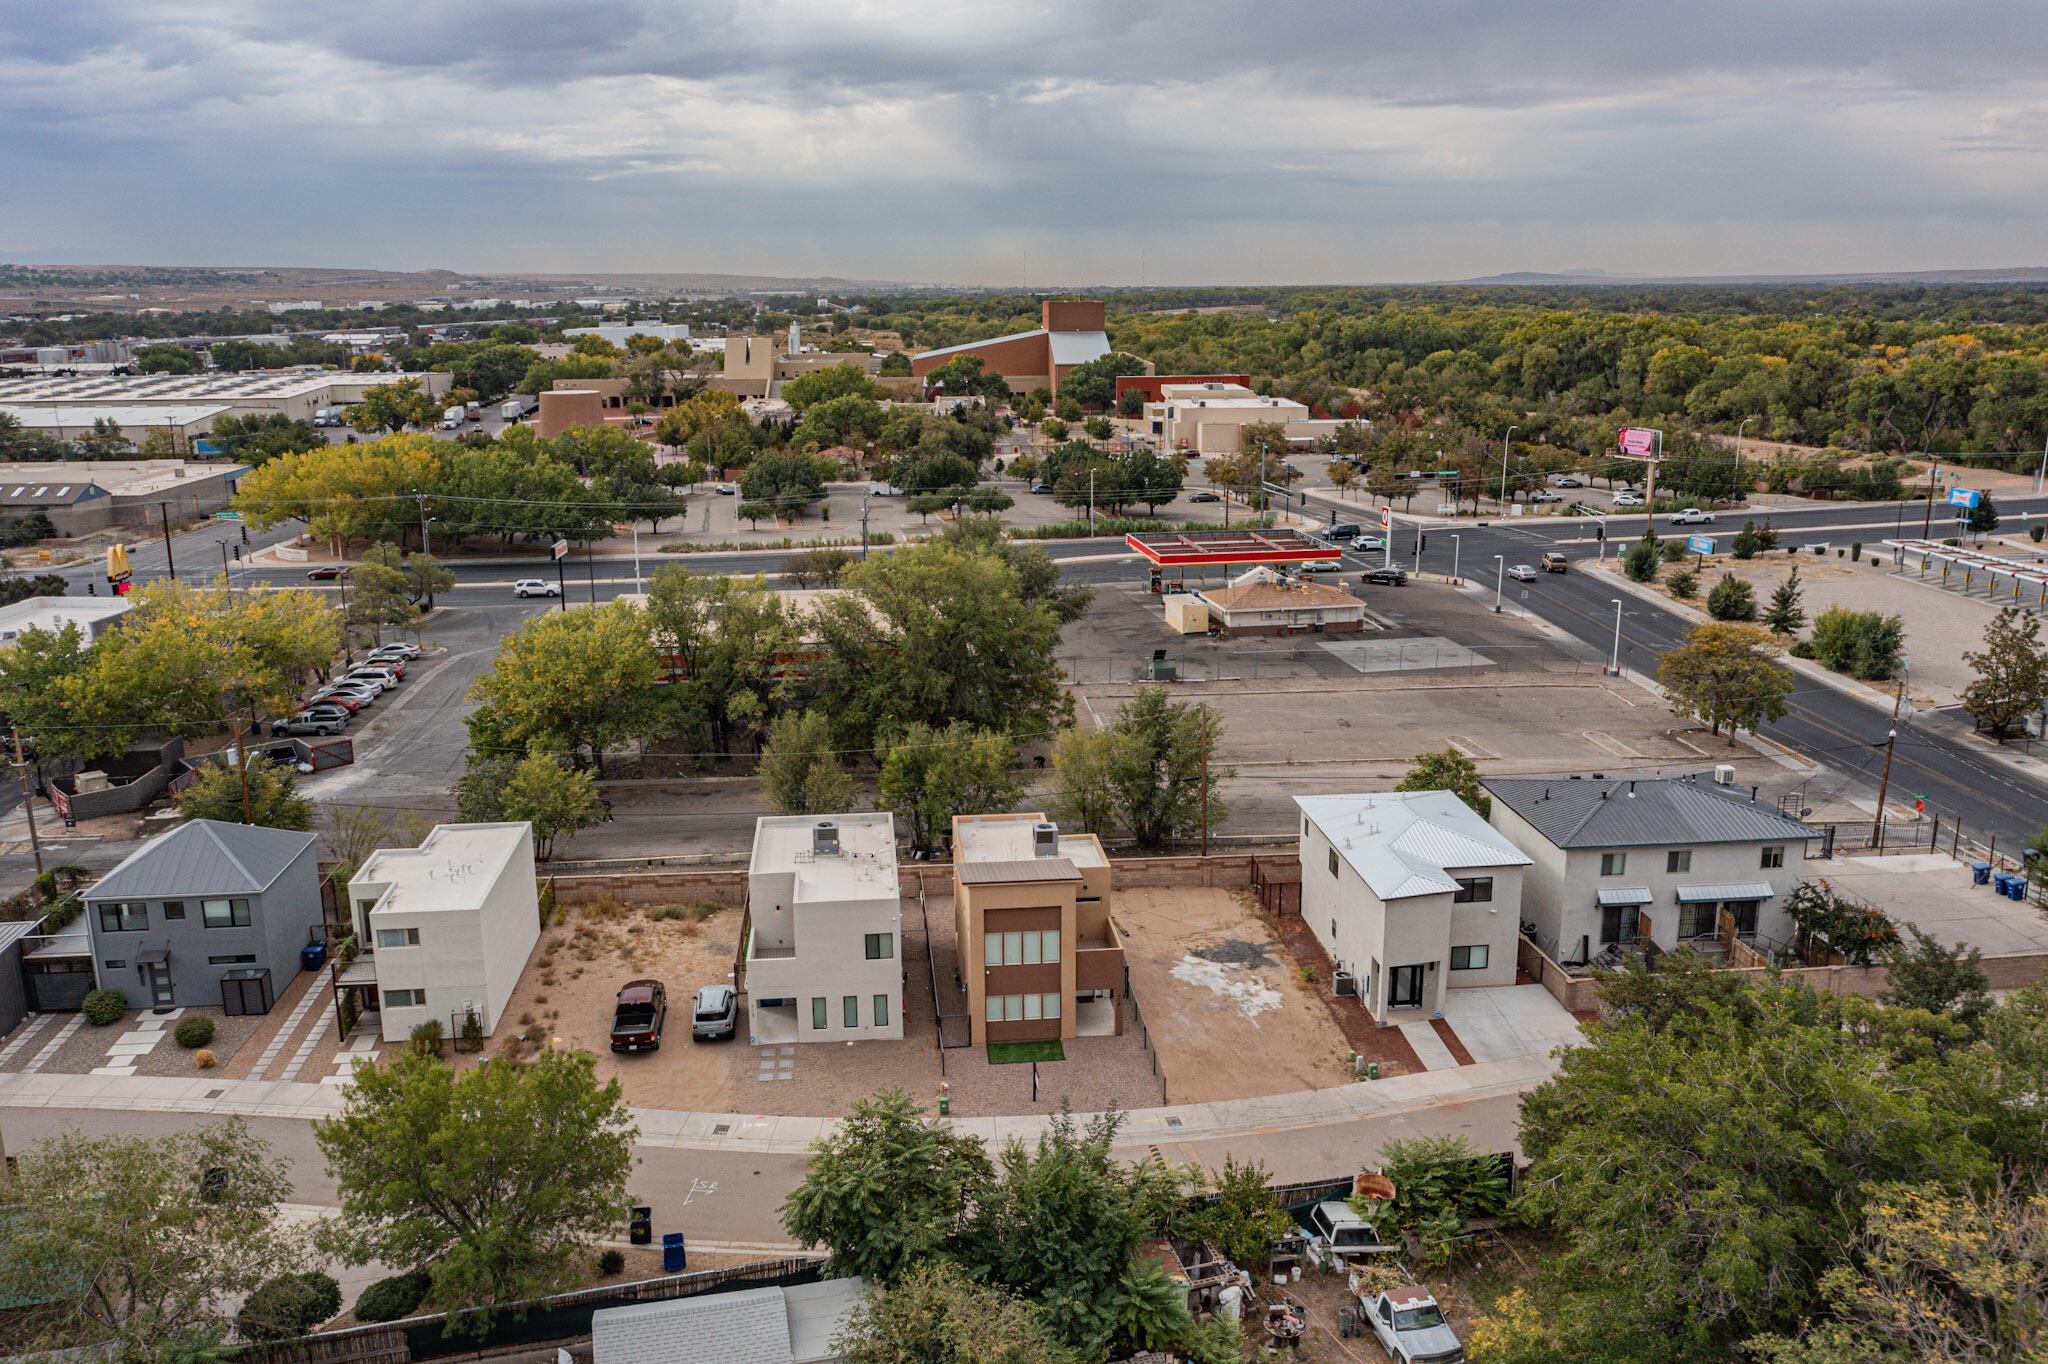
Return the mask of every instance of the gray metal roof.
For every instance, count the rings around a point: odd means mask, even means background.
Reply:
[[[4,951],[18,941],[35,932],[41,920],[25,920],[0,922],[0,951]]]
[[[976,861],[961,863],[956,871],[963,884],[997,884],[1023,882],[1080,880],[1081,876],[1072,861],[1063,857],[1037,857],[1029,859]]]
[[[1601,907],[1636,906],[1654,903],[1655,896],[1646,886],[1632,888],[1596,888],[1596,901]]]
[[[1296,804],[1382,901],[1459,891],[1454,871],[1528,865],[1532,860],[1449,791],[1296,796]]]
[[[1774,899],[1776,889],[1768,882],[1751,882],[1682,886],[1677,889],[1676,898],[1680,903],[1691,903]]]
[[[942,356],[950,356],[969,353],[992,345],[1048,335],[1042,328],[1028,331],[1003,335],[919,352],[913,356],[913,361]]]
[[[184,824],[150,840],[84,893],[89,902],[112,900],[206,895],[259,894],[273,884],[286,867],[316,840],[313,834],[201,819]]]
[[[1710,775],[1689,774],[1680,776],[1590,778],[1554,777],[1482,779],[1483,787],[1555,845],[1566,849],[1732,843],[1806,841],[1820,836],[1814,829],[1750,798],[1749,791],[1715,786]]]

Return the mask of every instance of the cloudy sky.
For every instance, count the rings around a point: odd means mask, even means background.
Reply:
[[[1002,285],[1440,279],[1522,269],[1665,273],[1899,270],[2048,264],[2048,31],[2038,0],[1897,3],[1893,0],[1330,0],[1323,4],[1052,0],[1001,4],[843,0],[710,5],[681,0],[310,0],[306,3],[0,0],[0,260],[574,271],[720,271]]]

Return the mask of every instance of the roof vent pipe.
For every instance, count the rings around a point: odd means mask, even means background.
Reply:
[[[835,820],[819,820],[812,825],[813,844],[812,851],[816,856],[837,856],[840,850],[839,827]]]
[[[1041,820],[1033,825],[1032,834],[1033,857],[1053,857],[1058,855],[1058,842],[1059,832],[1057,824]]]

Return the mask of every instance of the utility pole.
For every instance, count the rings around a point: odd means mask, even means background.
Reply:
[[[1205,704],[1201,710],[1201,853],[1205,859],[1209,853],[1209,773],[1208,750],[1208,709]]]
[[[868,556],[869,537],[870,493],[865,491],[862,498],[861,515],[861,559],[866,560]]]
[[[1872,836],[1873,846],[1881,846],[1885,801],[1887,796],[1889,777],[1896,737],[1898,716],[1902,701],[1905,678],[1899,680],[1891,722],[1886,742],[1885,757],[1878,796]]]
[[[1091,468],[1090,473],[1088,515],[1088,537],[1093,539],[1095,484],[1096,470]]]
[[[1507,485],[1509,469],[1511,435],[1519,427],[1511,425],[1503,439],[1503,470],[1502,474],[1500,500],[1504,510],[1507,503]]]
[[[425,510],[425,497],[422,493],[416,495],[419,509],[422,540],[422,554],[430,554],[429,531],[429,519]]]
[[[1927,492],[1925,513],[1923,519],[1923,540],[1929,538],[1931,531],[1931,517],[1938,461],[1930,459],[1928,472],[1930,481]],[[2044,453],[2044,458],[2048,458],[2048,453]]]
[[[172,537],[168,510],[170,503],[161,501],[159,505],[166,548],[167,574],[172,581],[176,580],[172,543]]]
[[[26,819],[38,878],[44,873],[44,866],[33,808],[33,793],[17,727],[11,727],[10,732],[13,743],[15,762],[21,781]],[[39,885],[32,888],[36,907],[41,909],[41,892]]]

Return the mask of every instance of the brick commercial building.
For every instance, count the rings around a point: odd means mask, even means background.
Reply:
[[[1106,304],[1097,300],[1045,300],[1042,305],[1042,328],[924,352],[912,358],[912,375],[922,378],[956,358],[972,355],[983,359],[984,371],[1002,375],[1016,394],[1044,387],[1057,395],[1060,382],[1074,367],[1103,357],[1111,353],[1106,331]]]
[[[1115,396],[1119,403],[1127,391],[1137,390],[1146,402],[1163,401],[1165,386],[1221,384],[1249,389],[1252,377],[1246,374],[1158,375],[1140,375],[1118,376],[1115,380]]]
[[[1074,1038],[1081,1005],[1115,997],[1125,980],[1122,940],[1108,913],[1111,867],[1095,835],[1064,835],[1039,812],[956,817],[953,821],[954,905],[959,971],[968,999],[973,1044]],[[1115,1031],[1121,1032],[1121,1011],[1111,1007]]]

